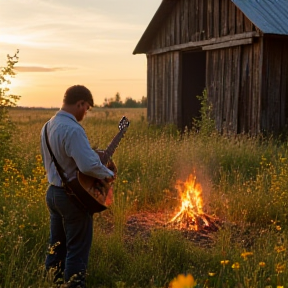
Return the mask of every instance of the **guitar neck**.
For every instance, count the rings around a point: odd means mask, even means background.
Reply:
[[[112,140],[104,152],[103,158],[102,161],[103,164],[106,165],[114,153],[120,142],[122,138],[123,138],[126,131],[124,128],[123,130],[119,131],[115,137]]]

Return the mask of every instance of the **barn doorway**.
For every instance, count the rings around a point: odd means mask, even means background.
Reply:
[[[205,87],[206,83],[206,52],[204,51],[182,52],[182,83],[181,92],[182,96],[181,100],[181,112],[182,118],[181,125],[182,131],[185,127],[192,128],[192,119],[200,117],[200,109],[201,107],[199,99],[195,96],[201,95]]]

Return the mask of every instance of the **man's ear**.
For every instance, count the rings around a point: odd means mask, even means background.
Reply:
[[[76,102],[77,107],[79,108],[84,105],[84,101],[82,100],[80,100]]]

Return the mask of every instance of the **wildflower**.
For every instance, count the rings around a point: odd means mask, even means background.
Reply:
[[[253,252],[244,252],[241,254],[241,258],[242,256],[244,260],[248,260],[247,259],[248,256],[252,256],[253,254]]]
[[[236,262],[232,265],[232,269],[238,270],[240,268],[240,264],[237,262]]]
[[[279,263],[277,264],[275,269],[277,273],[283,273],[284,270],[286,265],[284,264]]]
[[[259,266],[262,268],[264,268],[266,264],[265,262],[259,262]]]
[[[49,246],[48,251],[49,249],[48,254],[55,254],[55,248],[60,245],[60,242],[58,241],[53,245]]]
[[[210,272],[207,274],[211,277],[215,276],[217,274],[214,272]]]
[[[224,266],[227,265],[229,262],[229,260],[223,260],[219,263],[222,263],[220,264]]]
[[[192,275],[191,274],[185,275],[181,274],[177,276],[178,277],[174,279],[170,282],[169,287],[170,288],[192,288],[196,286],[196,283]]]
[[[280,231],[282,229],[280,225],[277,225],[276,228],[277,231]]]
[[[284,246],[277,246],[273,249],[278,253],[286,251],[286,248]]]
[[[284,286],[277,285],[277,288],[284,288]]]
[[[123,180],[123,181],[121,182],[125,184],[129,182],[127,180]]]

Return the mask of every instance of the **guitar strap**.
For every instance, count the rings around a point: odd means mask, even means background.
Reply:
[[[68,180],[64,174],[64,171],[58,162],[54,154],[53,153],[49,142],[47,128],[48,122],[47,122],[44,129],[45,129],[45,136],[46,144],[48,149],[53,162],[54,162],[56,168],[58,173],[61,178],[62,181],[65,187],[67,184]]]

